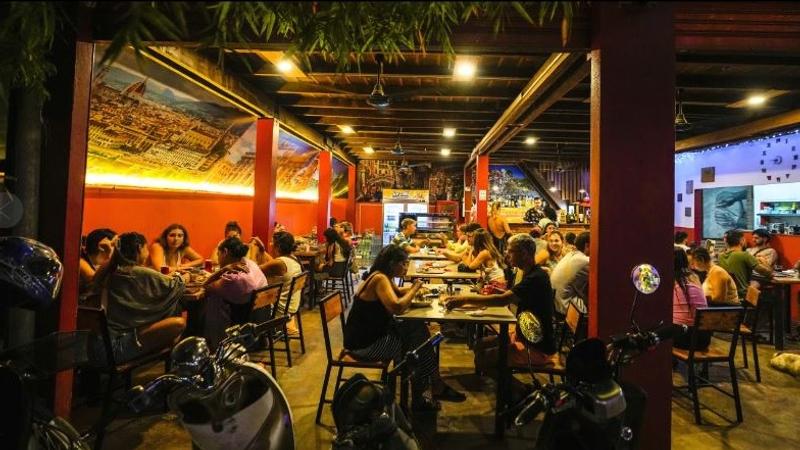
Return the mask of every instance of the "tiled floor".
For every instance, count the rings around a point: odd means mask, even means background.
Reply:
[[[745,422],[741,424],[733,424],[707,411],[703,411],[704,425],[695,426],[689,402],[683,399],[673,400],[672,447],[676,449],[800,449],[800,439],[797,432],[797,419],[800,415],[800,381],[772,369],[768,362],[774,352],[771,346],[762,345],[759,351],[762,363],[762,384],[755,383],[753,370],[739,370]],[[456,449],[460,450],[484,448],[511,449],[531,448],[538,426],[538,421],[523,429],[509,430],[504,440],[498,441],[488,437],[493,429],[494,385],[492,379],[475,377],[471,354],[463,343],[447,341],[443,344],[441,363],[444,375],[450,383],[468,394],[468,400],[462,404],[446,403],[438,415],[417,420],[418,435],[425,449]],[[294,368],[279,366],[279,381],[289,399],[294,415],[297,449],[328,449],[333,435],[331,427],[316,427],[314,420],[325,364],[325,353],[317,311],[304,311],[304,325],[307,335],[307,354],[300,357],[297,351]],[[122,449],[184,449],[190,446],[188,438],[172,414],[157,413],[140,417],[127,416],[117,420],[110,426],[105,448]],[[728,417],[735,417],[733,401],[711,390],[701,393],[701,402],[720,411]],[[711,369],[715,379],[728,379],[726,370]],[[75,411],[78,418],[88,419],[93,415],[85,408]],[[322,421],[329,425],[333,422],[327,408]],[[334,341],[340,342],[340,333],[335,325]],[[160,369],[154,368],[138,378],[150,376]],[[676,381],[682,381],[679,374],[675,374]],[[726,344],[715,339],[715,344]]]

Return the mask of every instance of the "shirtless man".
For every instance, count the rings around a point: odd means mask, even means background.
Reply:
[[[494,202],[491,207],[491,213],[488,219],[488,228],[493,240],[493,244],[501,254],[505,254],[506,243],[512,232],[507,221],[507,220],[501,212],[501,204],[498,202]]]

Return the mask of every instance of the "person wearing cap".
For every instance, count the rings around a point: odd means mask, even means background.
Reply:
[[[764,265],[770,268],[774,268],[778,258],[778,254],[776,250],[769,245],[771,238],[771,234],[765,229],[761,228],[753,231],[753,245],[747,249],[747,252],[754,256]]]

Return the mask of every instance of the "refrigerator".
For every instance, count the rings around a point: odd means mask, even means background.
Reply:
[[[382,197],[383,215],[383,246],[388,245],[399,231],[400,213],[428,213],[428,190],[412,190],[384,189]]]

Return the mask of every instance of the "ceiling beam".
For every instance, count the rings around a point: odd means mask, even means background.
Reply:
[[[455,113],[453,112],[427,112],[423,115],[413,111],[396,111],[392,108],[388,108],[384,110],[377,110],[373,108],[372,110],[358,110],[348,109],[344,110],[328,109],[293,109],[299,114],[303,116],[314,116],[330,118],[361,119],[381,118],[388,119],[399,119],[418,120],[422,119],[443,120],[458,120],[462,118],[466,120],[475,120],[484,119],[492,121],[496,119],[498,113],[484,111]]]
[[[475,101],[453,101],[444,100],[440,101],[394,101],[388,109],[395,111],[449,112],[453,113],[466,112],[494,112],[498,114],[505,108],[505,101],[487,101],[483,102]],[[334,109],[350,109],[375,111],[374,107],[367,104],[364,100],[360,99],[309,97],[302,97],[289,105],[293,108]]]
[[[723,143],[741,140],[759,135],[765,133],[800,124],[800,109],[796,109],[785,113],[725,129],[712,132],[677,141],[675,147],[676,153]]]
[[[426,98],[443,97],[466,98],[505,99],[513,98],[516,94],[516,89],[501,87],[480,87],[470,84],[459,85],[452,84],[443,86],[428,86],[418,87],[412,86],[408,88],[385,87],[386,94],[390,96],[400,95],[406,97],[408,93],[425,89],[425,91],[415,95],[411,95],[411,98]],[[329,85],[320,84],[293,82],[287,82],[273,91],[279,95],[321,96],[334,98],[338,97],[353,98],[366,98],[372,93],[373,85],[348,85],[343,88],[330,86],[335,89],[325,89]]]
[[[514,137],[520,130],[532,122],[584,79],[588,74],[588,65],[582,55],[565,53],[554,53],[533,77],[475,148],[471,156],[470,160],[482,154],[488,154],[500,147]]]
[[[793,77],[771,76],[767,72],[764,76],[747,76],[725,75],[678,75],[676,83],[676,87],[689,89],[694,88],[729,90],[757,90],[761,89],[794,90],[800,89],[800,77]]]

